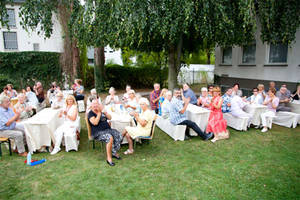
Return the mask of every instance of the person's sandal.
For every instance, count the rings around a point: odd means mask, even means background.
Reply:
[[[132,149],[132,151],[128,149],[124,152],[125,155],[132,154],[133,154],[134,151]]]
[[[116,160],[121,160],[122,158],[120,156],[112,155],[112,157],[118,159]]]

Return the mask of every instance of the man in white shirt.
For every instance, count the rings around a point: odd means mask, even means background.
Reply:
[[[252,115],[248,113],[246,113],[243,109],[247,104],[242,98],[236,95],[232,98],[231,103],[231,114],[236,117],[249,117],[248,126],[250,125],[252,119]]]
[[[258,88],[253,88],[253,95],[247,98],[247,102],[248,101],[252,104],[261,104],[259,105],[263,104],[263,96],[258,93]]]

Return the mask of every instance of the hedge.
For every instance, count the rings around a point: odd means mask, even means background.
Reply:
[[[35,81],[41,81],[46,88],[50,85],[52,81],[62,82],[62,71],[59,62],[60,53],[48,52],[8,52],[6,53],[0,53],[0,74],[2,74],[0,77],[0,83],[7,81],[13,83],[16,89],[20,89],[25,88],[26,85],[33,85]]]

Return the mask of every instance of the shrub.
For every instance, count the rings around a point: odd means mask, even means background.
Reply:
[[[0,94],[1,93],[3,88],[8,84],[9,84],[9,83],[14,85],[14,88],[18,89],[20,88],[15,87],[14,81],[7,76],[8,75],[0,74],[0,92],[1,90]]]
[[[8,79],[13,80],[15,88],[19,89],[23,88],[27,85],[33,85],[35,81],[41,81],[45,87],[49,86],[52,81],[56,81],[61,84],[62,80],[62,73],[59,61],[60,54],[52,52],[10,52],[8,53],[0,53],[0,73],[6,75]]]

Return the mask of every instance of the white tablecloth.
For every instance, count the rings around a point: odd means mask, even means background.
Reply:
[[[293,112],[299,114],[300,114],[300,101],[295,100],[292,102],[288,103],[288,106],[291,107],[291,112]]]
[[[21,122],[24,126],[26,134],[27,139],[31,139],[30,140],[31,145],[29,145],[29,150],[31,153],[39,149],[43,146],[50,146],[51,144],[51,138],[54,142],[55,141],[54,137],[54,133],[57,128],[63,123],[62,119],[58,117],[60,110],[58,109],[45,108],[32,117],[28,119]]]
[[[260,115],[265,112],[267,111],[267,106],[263,105],[255,104],[247,104],[244,109],[245,111],[245,112],[249,113],[253,116],[252,119],[251,124],[252,124],[256,126],[257,126],[261,124],[261,119]]]
[[[158,116],[158,118],[156,120],[156,126],[157,126],[163,131],[166,133],[176,141],[177,140],[184,141],[185,134],[186,128],[186,126],[184,125],[174,125],[170,122],[169,118],[165,119],[160,116]]]
[[[74,91],[72,90],[64,90],[62,91],[64,98],[64,99],[69,95],[73,95]]]
[[[111,122],[111,126],[112,128],[117,130],[121,133],[123,133],[125,129],[126,126],[136,126],[132,117],[124,110],[122,111],[120,108],[120,104],[116,104],[112,110],[110,105],[106,106],[105,107],[106,111],[112,116]],[[122,144],[128,143],[125,137],[124,138]]]
[[[248,126],[248,122],[249,118],[247,117],[236,117],[231,114],[231,113],[223,113],[223,117],[227,122],[227,126],[228,126],[237,130],[243,131],[247,131]]]
[[[201,130],[205,132],[207,124],[208,124],[209,114],[210,116],[210,110],[200,107],[195,105],[189,104],[186,111],[187,113],[187,118],[192,121],[196,123],[199,127]],[[197,135],[191,128],[190,130],[190,135],[194,136],[198,136]]]

